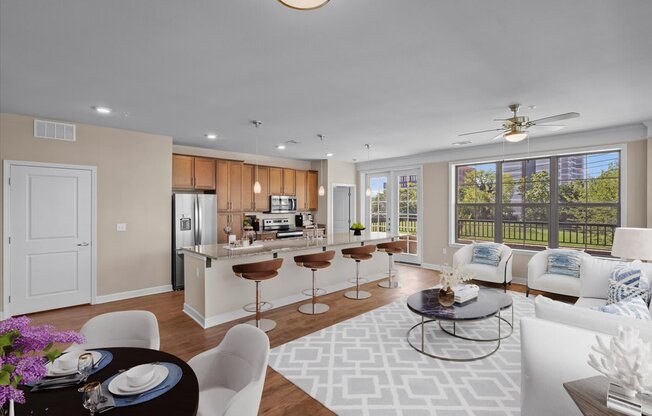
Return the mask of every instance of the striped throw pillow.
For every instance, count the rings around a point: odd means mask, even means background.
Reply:
[[[491,266],[496,266],[500,263],[500,259],[502,251],[502,245],[495,243],[479,243],[473,245],[473,254],[471,263],[493,265]]]
[[[636,298],[641,298],[647,304],[650,300],[649,285],[648,281],[641,268],[636,262],[632,262],[621,265],[615,269],[609,282],[609,286],[607,304],[612,304]]]
[[[652,320],[646,302],[641,297],[636,297],[634,298],[603,306],[600,306],[593,308],[599,311],[616,315],[625,316],[648,321]]]
[[[581,256],[580,252],[572,250],[553,250],[548,254],[547,273],[561,275],[565,275],[579,278],[580,274]]]

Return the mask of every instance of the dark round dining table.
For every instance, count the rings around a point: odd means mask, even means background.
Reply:
[[[113,353],[113,359],[106,367],[89,377],[89,381],[97,381],[102,382],[115,374],[120,370],[127,369],[140,364],[155,362],[169,362],[178,365],[182,370],[182,376],[177,385],[163,395],[146,402],[131,406],[113,408],[104,413],[109,416],[160,415],[193,416],[197,414],[199,395],[198,381],[194,372],[186,362],[169,353],[155,350],[139,348],[101,348]],[[82,394],[78,392],[79,385],[60,389],[44,390],[33,392],[25,390],[26,404],[15,404],[16,415],[39,416],[89,416],[89,411],[82,406]]]

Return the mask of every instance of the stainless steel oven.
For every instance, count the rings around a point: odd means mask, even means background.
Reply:
[[[270,213],[293,213],[297,211],[297,206],[296,197],[292,196],[288,196],[272,195],[270,198]]]

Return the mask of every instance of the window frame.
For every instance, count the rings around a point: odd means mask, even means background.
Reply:
[[[548,242],[541,246],[513,243],[504,243],[514,249],[526,252],[534,252],[541,251],[547,248],[559,248],[559,232],[561,228],[559,221],[560,208],[565,205],[585,208],[598,207],[616,208],[616,223],[613,227],[620,227],[626,223],[626,177],[623,173],[626,169],[626,148],[601,148],[599,149],[588,149],[576,152],[530,155],[523,157],[511,157],[507,159],[476,161],[454,162],[449,163],[451,177],[450,206],[451,216],[454,220],[450,227],[450,246],[460,246],[466,244],[465,240],[460,241],[459,234],[458,200],[459,182],[458,167],[491,164],[495,165],[496,179],[496,191],[495,200],[493,204],[494,216],[494,230],[493,241],[503,243],[503,208],[513,206],[523,207],[523,222],[525,223],[525,207],[548,207]],[[584,156],[608,153],[618,153],[618,202],[588,202],[581,204],[575,203],[565,204],[559,201],[559,159],[570,156]],[[503,163],[508,162],[522,162],[541,159],[549,159],[550,185],[550,201],[546,203],[527,203],[523,192],[523,199],[521,203],[502,202],[503,178]],[[588,247],[586,241],[583,247],[575,247],[597,255],[609,255],[607,251]],[[460,206],[491,205],[486,203],[468,203]],[[600,224],[589,224],[586,217],[584,223],[578,223],[586,228],[590,226]],[[586,184],[591,178],[584,178]],[[571,248],[571,246],[561,246],[561,248]]]

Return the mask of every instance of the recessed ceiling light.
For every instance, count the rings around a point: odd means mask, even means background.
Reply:
[[[472,144],[472,142],[470,141],[460,141],[452,143],[452,145],[457,146],[464,146]]]
[[[107,114],[111,114],[113,110],[111,108],[104,106],[95,106],[93,107],[92,107],[97,113],[106,115]]]
[[[217,139],[218,135],[214,133],[209,133],[205,134],[206,135],[204,136],[208,139],[212,140]]]
[[[280,144],[275,147],[280,150],[283,150],[287,147],[283,144]]]
[[[329,152],[325,154],[327,158],[328,157],[332,157],[334,154]]]
[[[532,110],[536,109],[536,105],[531,105],[527,107],[528,110]]]

